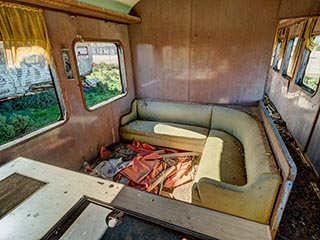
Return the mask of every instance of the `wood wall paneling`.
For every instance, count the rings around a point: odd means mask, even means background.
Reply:
[[[131,102],[134,98],[134,88],[130,55],[129,37],[127,25],[123,25],[114,23],[106,23],[105,21],[78,16],[69,16],[68,14],[46,10],[45,15],[48,30],[53,50],[53,54],[57,67],[57,72],[60,82],[65,100],[68,117],[67,121],[62,125],[54,129],[40,135],[21,144],[11,147],[0,152],[1,155],[0,164],[4,163],[18,156],[22,156],[74,170],[78,170],[84,161],[90,161],[97,157],[97,153],[102,145],[108,145],[118,140],[117,134],[119,125],[119,117],[129,111]],[[76,80],[67,80],[64,71],[61,55],[61,48],[70,48],[70,58],[74,73],[76,69],[76,61],[73,55],[72,43],[77,34],[81,34],[84,38],[99,39],[119,39],[122,43],[125,60],[127,84],[128,84],[128,94],[123,98],[101,107],[93,111],[89,111],[85,109],[81,94],[80,85],[76,75]]]
[[[266,70],[269,63],[271,46],[273,41],[273,35],[276,25],[276,15],[278,4],[277,0],[269,1],[224,1],[198,0],[193,2],[192,15],[191,50],[190,100],[198,102],[239,103],[253,102],[262,99],[267,71]]]
[[[320,132],[320,117],[319,115],[314,129],[314,130],[312,134],[308,148],[306,154],[313,164],[314,167],[318,173],[319,176],[320,174],[320,150],[319,146]]]
[[[162,99],[188,101],[189,75],[189,68],[190,60],[189,56],[190,40],[190,36],[191,0],[159,0],[154,1],[142,1],[137,4],[133,11],[134,15],[139,15],[144,21],[138,25],[130,25],[129,30],[136,88],[137,97],[145,97]]]
[[[304,0],[300,1],[292,0],[281,0],[281,2],[279,8],[279,19],[298,17],[314,15],[319,15],[320,13],[320,2],[317,0]]]
[[[90,17],[97,19],[110,20],[108,21],[119,22],[128,24],[133,23],[140,23],[141,19],[137,17],[121,13],[104,8],[95,6],[93,5],[78,1],[70,0],[4,0],[10,2],[16,2],[20,4],[33,6],[52,10],[56,10],[79,15]]]
[[[276,17],[279,0],[265,1],[254,1],[190,0],[158,0],[150,1],[142,0],[134,7],[132,14],[140,16],[143,20],[141,24],[128,26],[131,44],[134,73],[136,85],[137,97],[142,97],[178,100],[197,102],[224,103],[245,103],[252,102],[262,99],[265,82],[277,20]]]

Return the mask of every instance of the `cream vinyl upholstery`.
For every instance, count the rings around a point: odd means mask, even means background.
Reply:
[[[250,115],[241,111],[226,107],[212,105],[179,103],[156,100],[135,100],[132,104],[131,112],[121,118],[120,135],[122,139],[129,140],[135,139],[152,144],[167,147],[202,152],[199,166],[192,189],[192,202],[199,205],[249,219],[264,223],[268,223],[277,196],[278,190],[282,180],[261,123]]]

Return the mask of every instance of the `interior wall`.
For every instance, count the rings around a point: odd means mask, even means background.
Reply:
[[[318,0],[298,0],[300,1],[294,0],[281,0],[281,2],[279,8],[279,19],[302,17],[314,15],[319,15],[320,11],[320,1]]]
[[[119,120],[120,116],[129,111],[131,102],[134,98],[134,90],[128,29],[127,25],[122,25],[79,16],[71,16],[65,13],[45,10],[45,17],[53,51],[58,76],[65,100],[67,112],[67,120],[63,125],[28,140],[22,144],[15,145],[0,152],[0,165],[19,156],[22,156],[63,167],[75,170],[79,170],[83,162],[91,160],[97,157],[100,147],[104,145],[109,145],[118,140],[118,136]],[[83,38],[113,40],[120,40],[122,44],[124,55],[128,88],[128,94],[122,98],[95,110],[89,111],[85,109],[80,88],[80,83],[76,74],[76,63],[72,43],[76,37],[76,34],[81,34]],[[65,74],[61,56],[61,51],[64,47],[70,49],[70,58],[76,80],[67,80]]]
[[[285,121],[289,129],[292,133],[303,151],[310,160],[319,174],[320,172],[320,152],[319,148],[320,128],[320,122],[315,123],[319,114],[320,100],[320,95],[319,90],[314,94],[312,95],[305,91],[299,86],[295,84],[295,80],[302,55],[302,50],[300,52],[292,80],[282,76],[281,71],[275,71],[270,66],[267,82],[267,93],[274,104]],[[297,15],[297,9],[292,9],[288,7],[288,12],[283,12],[284,2],[290,2],[286,0],[282,2],[280,10],[282,16],[293,16],[293,13]],[[291,26],[288,39],[292,36],[297,36],[293,31],[292,33],[293,26],[297,26],[296,24],[292,25],[291,24],[298,21],[294,19],[286,21],[282,26]],[[320,22],[318,19],[315,30],[320,33]],[[301,16],[304,15],[306,10],[302,7]],[[302,46],[304,46],[305,42],[302,42]],[[308,6],[308,1],[306,1],[306,5]],[[320,15],[320,10],[318,14]],[[298,20],[303,21],[303,19]]]
[[[157,0],[150,1],[143,0],[136,5],[131,13],[142,18],[142,24],[129,26],[129,31],[135,81],[136,95],[140,98],[154,98],[207,103],[225,103],[250,104],[262,99],[268,66],[270,61],[273,38],[277,23],[277,12],[279,5],[279,0],[266,1],[262,0]]]
[[[308,146],[306,154],[313,164],[314,167],[320,176],[320,150],[319,146],[320,132],[320,114],[318,111],[318,118],[311,136],[309,146]],[[320,108],[319,104],[318,107]]]

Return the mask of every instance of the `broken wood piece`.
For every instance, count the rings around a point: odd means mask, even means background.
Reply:
[[[155,151],[155,153],[160,154],[165,153],[165,150],[159,150]]]
[[[174,171],[176,167],[175,166],[171,166],[171,167],[165,170],[161,173],[160,172],[159,176],[152,184],[147,190],[147,191],[151,191],[159,184],[164,180]]]
[[[184,157],[190,156],[194,157],[192,156],[200,156],[201,154],[202,153],[194,152],[186,152],[176,153],[164,154],[160,154],[162,153],[161,151],[163,150],[161,150],[159,151],[153,152],[158,154],[158,156],[151,156],[151,157],[149,156],[144,159],[147,160],[152,160],[166,158]]]
[[[178,162],[169,158],[161,158],[163,159],[159,159],[170,166],[168,167],[170,167],[177,164]]]
[[[182,153],[177,153],[165,154],[161,155],[162,157],[167,158],[183,157],[190,156],[200,156],[201,154],[202,153],[194,152],[180,152]]]
[[[164,184],[164,180],[166,179],[163,179],[160,184],[158,192],[158,195],[161,195]]]

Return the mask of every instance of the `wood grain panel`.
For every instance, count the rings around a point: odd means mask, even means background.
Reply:
[[[260,104],[260,108],[264,126],[271,146],[279,167],[281,171],[282,181],[272,215],[269,223],[273,240],[276,237],[277,231],[280,226],[280,223],[283,215],[284,209],[286,205],[297,173],[297,169],[295,164],[287,148],[267,110],[265,107],[263,102],[261,100]]]
[[[18,156],[24,156],[48,163],[75,170],[78,170],[84,161],[89,161],[96,158],[101,146],[111,144],[117,140],[117,134],[120,116],[129,111],[131,102],[134,98],[134,88],[130,58],[130,51],[128,29],[127,25],[112,23],[107,23],[101,20],[77,16],[71,16],[64,13],[45,10],[45,16],[49,35],[57,68],[57,72],[60,82],[65,100],[67,111],[67,121],[62,125],[54,129],[37,136],[24,142],[1,151],[0,165]],[[108,40],[119,40],[122,44],[125,59],[126,75],[128,90],[128,94],[124,97],[93,111],[86,110],[83,102],[77,74],[75,74],[76,80],[67,80],[64,71],[61,55],[61,49],[66,48],[70,49],[70,59],[74,72],[77,65],[73,53],[73,48],[72,43],[76,37],[76,34],[80,34],[85,38]]]
[[[35,192],[45,185],[45,183],[36,180],[16,173],[0,181],[0,219],[6,215],[6,214],[12,210],[29,197]]]
[[[310,159],[313,164],[313,165],[319,176],[320,176],[320,149],[319,145],[320,133],[320,117],[318,114],[318,118],[313,132],[310,141],[309,146],[306,153],[308,158]]]
[[[279,19],[289,18],[314,15],[319,15],[320,13],[320,2],[317,0],[305,0],[301,1],[291,0],[281,0],[281,3],[279,7]]]
[[[21,4],[25,4],[37,7],[51,9],[71,13],[79,15],[84,15],[84,16],[97,18],[105,20],[110,20],[115,22],[130,23],[138,23],[142,20],[140,18],[120,13],[100,7],[95,6],[85,3],[77,1],[71,0],[13,0],[7,1],[11,2],[13,1]]]
[[[134,70],[137,96],[172,100],[180,100],[184,101],[188,100],[189,76],[190,21],[191,15],[190,9],[191,7],[191,0],[157,0],[153,1],[142,1],[137,4],[132,13],[139,16],[144,20],[138,25],[131,25],[129,31],[131,44],[132,58]]]
[[[183,202],[170,199],[157,195],[151,194],[147,192],[143,192],[133,188],[128,187],[124,187],[110,204],[115,208],[123,210],[129,213],[135,213],[141,216],[147,216],[154,221],[159,222],[159,224],[173,228],[174,227],[179,231],[184,231],[191,233],[200,233],[206,236],[205,239],[227,239],[231,240],[242,239],[271,239],[269,226],[230,215],[211,210]]]
[[[276,16],[278,4],[278,0],[266,1],[261,0],[255,1],[245,1],[237,0],[229,1],[221,0],[217,1],[205,0],[193,1],[192,15],[191,52],[191,69],[190,100],[200,102],[229,103],[238,103],[253,102],[262,99],[265,81],[270,54],[270,49],[273,39],[273,34],[277,25]]]
[[[33,177],[48,184],[26,201],[0,221],[0,229],[5,229],[5,231],[0,231],[0,239],[40,239],[68,213],[84,196],[89,199],[93,199],[100,204],[117,208],[147,220],[155,222],[183,232],[192,232],[201,236],[207,235],[209,239],[260,239],[271,239],[270,230],[268,225],[256,222],[197,206],[156,195],[125,186],[121,184],[72,171],[24,158],[19,158],[0,168],[0,180],[5,178],[16,172]]]
[[[133,66],[136,85],[137,97],[143,97],[199,102],[222,103],[251,103],[262,98],[266,75],[270,57],[274,34],[277,22],[276,16],[279,0],[264,1],[218,0],[156,0],[152,1],[142,0],[134,7],[132,14],[140,16],[143,20],[141,24],[128,26],[131,43]]]

